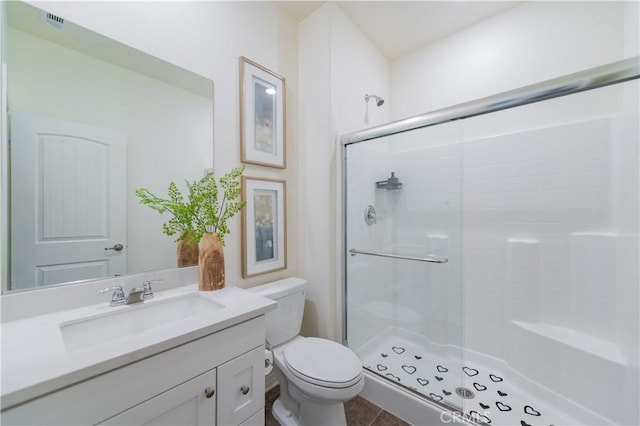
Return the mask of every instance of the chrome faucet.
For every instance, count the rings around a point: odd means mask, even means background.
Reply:
[[[113,290],[112,297],[110,302],[110,306],[128,305],[142,302],[147,299],[153,298],[154,295],[152,290],[150,281],[145,281],[142,287],[135,287],[129,291],[129,295],[125,297],[125,293],[121,285],[114,285]]]
[[[140,287],[135,287],[130,290],[129,294],[126,299],[125,302],[126,305],[142,302],[144,300],[143,295],[144,293],[144,289]]]

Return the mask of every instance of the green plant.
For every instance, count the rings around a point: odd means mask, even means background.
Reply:
[[[175,183],[171,182],[168,189],[168,198],[161,198],[155,195],[145,188],[137,189],[134,194],[139,197],[141,204],[146,205],[162,214],[169,212],[172,216],[163,226],[163,231],[167,236],[179,235],[176,241],[185,240],[190,243],[198,243],[204,234],[208,232],[216,232],[222,244],[225,245],[224,236],[230,232],[226,221],[236,214],[245,206],[246,202],[237,200],[241,192],[239,178],[243,173],[245,169],[244,165],[233,169],[217,181],[212,173],[208,174],[200,180],[191,182],[185,181],[188,192],[187,200],[182,194]],[[222,191],[222,200],[218,198]]]

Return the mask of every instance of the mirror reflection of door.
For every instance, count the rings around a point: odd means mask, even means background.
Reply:
[[[20,1],[2,2],[6,13],[1,30],[3,59],[6,63],[2,114],[21,112],[109,129],[116,129],[126,135],[126,185],[119,188],[111,185],[109,197],[124,197],[126,208],[121,219],[126,221],[126,234],[117,238],[111,235],[87,239],[104,239],[108,244],[96,246],[100,256],[107,255],[110,264],[117,257],[126,264],[126,274],[152,271],[176,267],[176,242],[162,232],[162,225],[168,218],[139,203],[133,191],[144,186],[155,193],[163,193],[172,181],[181,186],[185,180],[199,180],[205,170],[213,168],[213,81],[65,20],[63,28],[55,27],[43,20],[43,11],[29,4]],[[0,234],[0,273],[2,277],[2,291],[30,288],[46,282],[36,280],[32,264],[24,282],[14,272],[13,283],[9,280],[11,264],[11,211],[7,198],[21,198],[24,194],[11,194],[8,185],[8,138],[2,138],[2,186],[0,208],[4,228]],[[49,283],[68,282],[83,278],[88,275],[77,275],[78,268],[71,266],[66,268],[58,267],[56,279],[49,270]],[[59,265],[59,259],[40,260],[38,265]],[[102,251],[117,244],[123,244],[123,250]],[[90,262],[100,262],[100,268],[108,268],[101,256]],[[23,249],[33,254],[37,239],[31,238],[33,246]],[[89,269],[97,269],[98,265],[83,263]],[[67,279],[60,278],[63,270],[70,275]],[[54,247],[51,238],[48,245],[37,243],[44,247]],[[54,256],[61,253],[60,248],[51,251]],[[105,272],[101,277],[113,276],[114,272]],[[108,228],[111,233],[114,225],[110,223]],[[44,274],[43,266],[38,273]],[[20,212],[13,217],[22,217]]]
[[[11,289],[28,288],[126,273],[126,146],[127,136],[121,132],[27,113],[11,112],[10,116],[11,138],[11,238],[10,251]]]

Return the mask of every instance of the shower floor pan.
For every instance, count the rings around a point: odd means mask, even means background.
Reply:
[[[574,425],[585,424],[583,420],[572,418],[521,388],[497,368],[488,368],[478,362],[460,361],[461,348],[415,343],[422,337],[396,329],[385,331],[356,352],[367,369],[391,381],[395,381],[417,393],[460,410],[472,418],[475,422],[493,425]]]

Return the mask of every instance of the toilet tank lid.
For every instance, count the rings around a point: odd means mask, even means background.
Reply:
[[[308,282],[305,279],[296,277],[292,277],[268,283],[245,289],[266,298],[276,299],[305,290]]]

